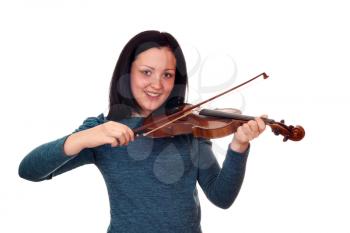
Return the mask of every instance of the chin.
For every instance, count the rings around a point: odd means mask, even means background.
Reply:
[[[162,105],[163,104],[158,104],[160,105],[150,107],[148,108],[144,108],[144,112],[147,112],[151,114],[153,112],[159,109]]]
[[[163,98],[156,101],[149,101],[149,100],[142,102],[146,104],[142,105],[141,106],[143,110],[143,112],[150,113],[150,114],[155,111],[157,110],[166,102],[167,98],[168,97],[163,96]],[[146,98],[144,100],[148,98],[146,96]]]

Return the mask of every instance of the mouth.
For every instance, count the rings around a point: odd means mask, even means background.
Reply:
[[[145,91],[146,95],[151,98],[154,99],[158,98],[161,94],[162,93],[153,92]]]

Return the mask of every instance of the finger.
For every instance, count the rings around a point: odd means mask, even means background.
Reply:
[[[128,131],[127,132],[127,128],[123,133],[125,140],[125,141],[124,145],[128,145],[129,141],[130,143],[131,137]]]
[[[249,140],[250,142],[253,138],[253,134],[251,130],[249,125],[246,123],[242,125],[242,131],[243,131],[245,135]]]
[[[131,139],[131,136],[128,130],[128,127],[125,127],[123,133],[123,134],[125,138],[125,145],[127,145]]]
[[[110,143],[112,147],[115,147],[119,145],[119,143],[117,139],[112,137]]]
[[[134,141],[134,134],[133,130],[128,127],[126,127],[126,132],[128,136],[128,143],[130,141]]]
[[[117,138],[115,138],[116,142],[116,145],[119,146],[121,145],[121,141]]]
[[[255,139],[260,133],[260,131],[258,125],[258,124],[255,120],[252,120],[248,121],[248,124]]]
[[[265,122],[260,118],[258,118],[260,117],[256,118],[256,121],[258,125],[260,133],[261,133],[265,130],[266,126]]]
[[[133,140],[134,142],[135,137],[134,139],[134,132],[132,131],[133,130],[128,127],[128,132],[130,136],[132,142]]]
[[[244,131],[242,126],[238,127],[238,128],[235,134],[235,136],[236,140],[242,143],[250,142],[249,141],[249,139],[244,132]]]
[[[254,131],[248,123],[246,123],[247,127],[248,130],[249,128],[249,135],[248,136],[250,141],[254,139],[256,136],[255,135],[259,133],[255,131]]]
[[[119,144],[120,146],[125,145],[126,140],[125,136],[123,132],[119,132],[119,136],[118,134],[117,139],[119,140]]]

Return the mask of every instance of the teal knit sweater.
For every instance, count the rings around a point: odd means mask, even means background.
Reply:
[[[215,205],[226,210],[231,206],[238,194],[243,181],[249,148],[243,153],[234,152],[228,145],[226,156],[221,169],[212,151],[212,141],[201,138],[195,138],[190,135],[184,135],[167,138],[152,139],[147,137],[139,137],[126,146],[112,147],[108,144],[93,148],[86,148],[76,155],[68,156],[64,153],[63,146],[67,137],[73,133],[99,125],[108,121],[102,113],[96,117],[88,117],[79,128],[70,134],[53,141],[41,145],[32,150],[21,162],[19,166],[19,176],[30,181],[43,181],[88,163],[96,165],[103,177],[107,187],[109,198],[111,219],[107,232],[112,233],[165,233],[198,233],[202,232],[200,224],[201,212],[196,183],[198,182],[208,199]],[[139,117],[133,117],[119,121],[131,128],[139,127],[145,118]]]

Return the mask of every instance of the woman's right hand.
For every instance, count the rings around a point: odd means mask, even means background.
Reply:
[[[92,128],[85,130],[84,135],[85,133],[85,147],[91,148],[106,144],[110,144],[112,147],[128,145],[129,141],[134,141],[134,134],[132,130],[126,125],[113,121],[109,121],[102,124],[96,126]]]

